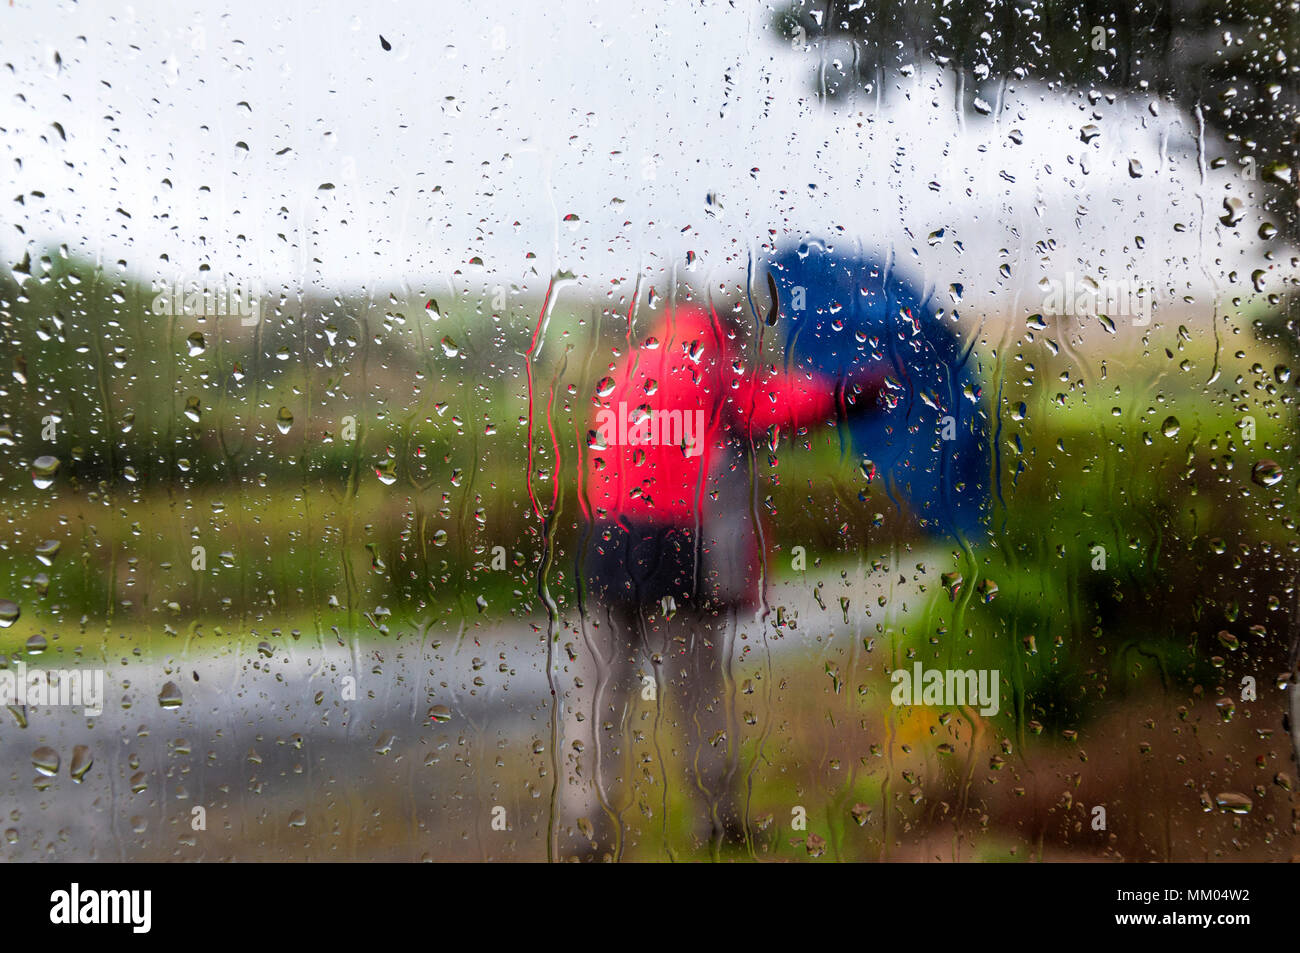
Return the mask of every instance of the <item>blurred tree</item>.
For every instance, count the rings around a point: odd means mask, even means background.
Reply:
[[[997,97],[987,91],[1010,79],[1031,79],[1065,87],[1148,91],[1179,105],[1235,146],[1246,177],[1266,183],[1269,195],[1257,197],[1296,235],[1296,148],[1300,137],[1297,89],[1300,47],[1299,4],[1291,0],[1140,0],[1118,4],[1089,0],[881,0],[793,0],[776,14],[776,29],[796,48],[844,40],[846,56],[822,65],[818,73],[819,93],[834,97],[858,88],[881,94],[886,73],[927,59],[962,76],[957,92],[969,107],[977,96],[995,104]]]

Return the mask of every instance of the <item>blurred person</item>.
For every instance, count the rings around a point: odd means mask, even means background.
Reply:
[[[746,359],[746,330],[741,321],[695,303],[673,308],[599,381],[587,444],[582,495],[588,519],[583,608],[591,661],[578,677],[592,703],[577,710],[569,731],[588,754],[570,781],[565,813],[574,851],[592,859],[621,859],[631,810],[639,808],[668,829],[668,788],[656,804],[636,804],[635,782],[670,761],[686,761],[688,778],[670,792],[700,804],[695,833],[716,855],[723,843],[738,845],[746,841],[731,667],[736,613],[757,608],[763,568],[745,454],[752,441],[776,427],[784,431],[824,424],[868,410],[878,399],[878,377],[865,366],[837,377],[804,369],[784,371]],[[637,763],[637,748],[659,750]],[[675,741],[686,746],[680,753],[666,747]]]

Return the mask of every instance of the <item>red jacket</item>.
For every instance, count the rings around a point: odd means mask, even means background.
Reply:
[[[755,372],[746,366],[721,321],[697,307],[686,307],[669,314],[651,336],[636,342],[617,368],[598,384],[586,456],[586,497],[593,519],[617,520],[624,517],[636,524],[691,526],[706,509],[706,495],[717,487],[713,464],[729,439],[756,437],[775,425],[784,429],[834,420],[836,400],[835,380],[810,373]]]

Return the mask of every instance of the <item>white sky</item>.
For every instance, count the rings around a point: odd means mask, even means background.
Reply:
[[[1038,281],[1072,272],[1155,284],[1159,301],[1225,286],[1229,270],[1250,274],[1260,249],[1217,223],[1227,193],[1247,197],[1233,165],[1200,179],[1193,122],[1165,102],[1153,118],[1146,99],[1101,100],[1097,120],[1083,96],[1026,84],[981,90],[994,115],[958,114],[951,77],[929,69],[893,77],[884,97],[824,105],[812,95],[811,77],[827,51],[794,52],[771,33],[769,7],[748,2],[524,2],[327,4],[231,2],[225,14],[198,2],[78,5],[30,1],[1,10],[0,115],[0,179],[9,213],[0,225],[0,250],[13,260],[56,240],[148,279],[196,278],[200,262],[233,281],[294,289],[435,289],[456,286],[509,284],[537,293],[555,269],[572,270],[596,297],[640,273],[656,286],[694,250],[696,276],[735,280],[764,240],[836,235],[914,262],[932,289],[964,284],[967,306],[1038,308]],[[1249,214],[1238,231],[1252,237],[1260,219]],[[1079,135],[1088,121],[1101,130],[1089,145]],[[946,239],[932,248],[925,237],[941,227]],[[1142,163],[1142,178],[1129,177],[1130,158]],[[1206,159],[1226,153],[1211,142]]]

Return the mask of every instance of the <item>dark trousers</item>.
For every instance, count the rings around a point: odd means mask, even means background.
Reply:
[[[591,548],[585,572],[584,639],[587,658],[576,663],[570,725],[577,745],[569,744],[572,809],[568,854],[622,860],[631,844],[650,848],[652,857],[674,831],[687,826],[696,842],[716,850],[743,831],[743,809],[738,793],[742,785],[731,656],[736,629],[736,607],[707,593],[692,531],[675,528],[635,529],[616,527]],[[682,811],[688,812],[690,824],[682,824]]]

